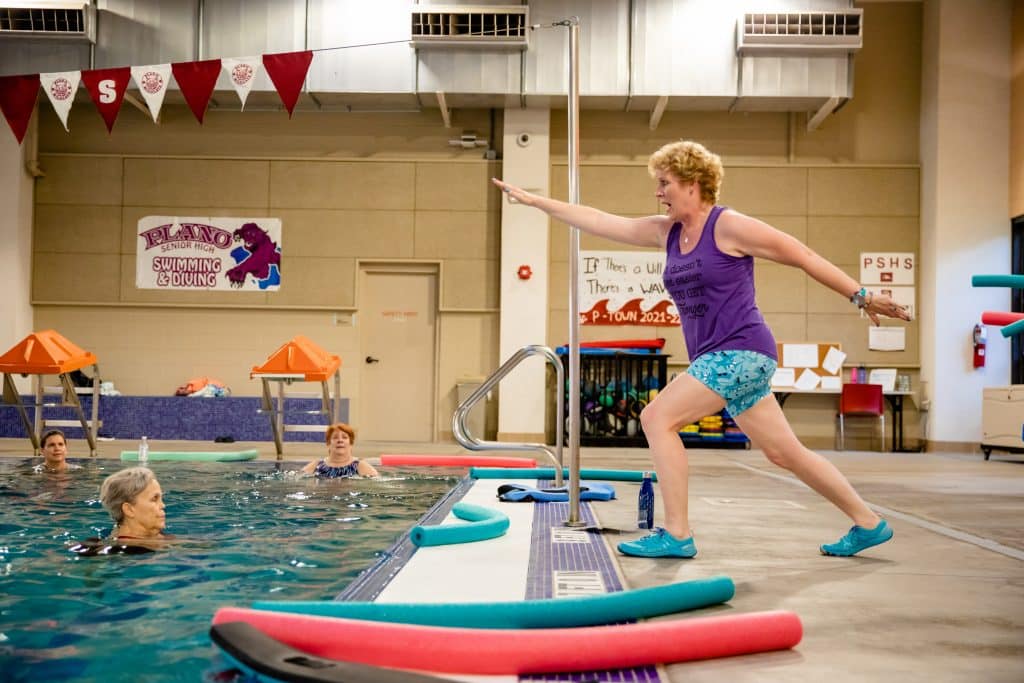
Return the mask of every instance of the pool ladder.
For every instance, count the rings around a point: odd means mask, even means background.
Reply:
[[[555,486],[563,486],[563,448],[565,424],[564,401],[556,399],[557,412],[555,450],[545,444],[486,441],[477,438],[470,434],[465,424],[468,414],[475,404],[482,399],[507,375],[524,360],[533,356],[542,355],[554,366],[556,374],[556,398],[565,388],[565,372],[562,364],[555,352],[551,348],[540,345],[528,345],[518,350],[493,373],[456,409],[452,419],[452,431],[457,442],[466,449],[474,451],[533,451],[543,453],[554,464]],[[577,525],[579,517],[578,509],[579,505],[578,493],[570,491],[570,517],[566,524]]]

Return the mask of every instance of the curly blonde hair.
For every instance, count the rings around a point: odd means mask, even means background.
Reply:
[[[701,197],[704,201],[713,204],[717,203],[724,174],[721,158],[697,142],[682,140],[665,145],[651,155],[648,162],[648,170],[653,177],[659,171],[672,173],[682,182],[687,183],[696,181],[700,187]]]

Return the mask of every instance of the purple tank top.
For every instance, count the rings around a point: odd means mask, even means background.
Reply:
[[[680,254],[681,223],[674,223],[668,236],[663,281],[678,310],[690,361],[708,352],[727,350],[746,350],[758,352],[777,360],[776,343],[756,304],[753,271],[754,260],[752,256],[735,257],[719,250],[714,238],[715,227],[719,216],[726,207],[713,206],[696,246],[690,253]]]

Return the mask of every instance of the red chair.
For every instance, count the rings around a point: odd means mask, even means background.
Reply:
[[[882,386],[878,384],[844,384],[841,391],[839,409],[837,416],[839,420],[838,445],[838,450],[844,450],[845,442],[845,418],[850,416],[859,417],[874,417],[879,419],[881,428],[881,450],[884,450],[885,429],[884,400]]]

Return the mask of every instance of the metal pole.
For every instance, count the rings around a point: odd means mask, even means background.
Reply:
[[[580,397],[579,302],[578,298],[580,233],[578,227],[570,226],[569,268],[569,341],[568,345],[569,371],[568,375],[569,421],[568,439],[570,463],[569,474],[569,517],[566,521],[566,526],[584,526],[579,516],[580,473]],[[569,29],[568,113],[567,118],[568,136],[569,204],[580,204],[579,173],[579,17],[573,16],[567,22]]]

